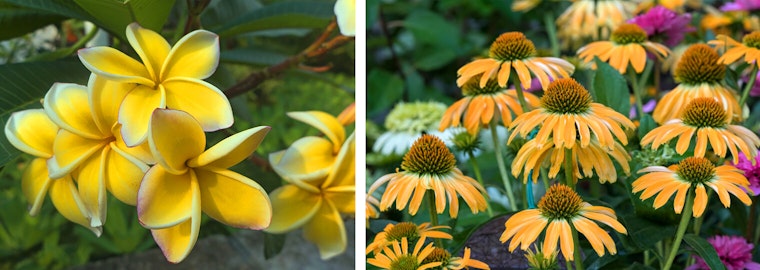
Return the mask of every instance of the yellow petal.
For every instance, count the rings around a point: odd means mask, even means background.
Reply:
[[[186,174],[176,175],[169,173],[160,165],[156,165],[149,169],[142,181],[137,197],[137,205],[138,219],[143,226],[150,229],[165,228],[171,227],[186,221],[192,216],[195,211],[200,211],[200,191],[193,170],[188,170]]]
[[[176,43],[170,52],[162,68],[160,75],[161,81],[175,77],[184,77],[200,79],[208,78],[216,70],[220,56],[218,36],[211,32],[203,30],[196,30],[186,35]]]
[[[347,242],[346,230],[342,219],[336,208],[328,201],[325,201],[309,222],[304,227],[304,237],[308,240],[316,244],[319,250],[322,259],[326,260],[344,252],[346,248]]]
[[[51,181],[48,175],[48,171],[45,158],[34,158],[27,166],[23,172],[21,185],[22,191],[29,205],[29,212],[31,216],[36,216],[45,199]]]
[[[98,75],[114,81],[125,83],[135,83],[145,85],[152,88],[155,84],[150,78],[150,76],[145,66],[134,59],[119,51],[113,48],[102,46],[80,49],[78,55],[84,66],[92,72]]]
[[[289,148],[282,152],[270,154],[269,159],[274,170],[284,179],[292,183],[297,182],[310,182],[317,181],[324,178],[332,168],[335,160],[332,150],[332,144],[324,138],[309,136],[300,139],[293,143]]]
[[[72,178],[68,176],[52,181],[49,189],[51,200],[54,206],[62,216],[71,221],[86,227],[98,236],[100,236],[102,232],[102,227],[90,227],[89,214],[83,201]]]
[[[201,154],[196,158],[192,159],[188,162],[188,166],[195,167],[210,167],[223,169],[228,168],[240,162],[252,154],[257,148],[265,136],[272,128],[267,126],[260,126],[243,131],[224,139]]]
[[[114,141],[111,144],[113,148],[117,148],[122,151],[132,156],[137,158],[144,163],[149,164],[155,164],[156,162],[151,152],[148,141],[146,141],[136,146],[132,147],[128,147],[124,141],[121,135],[121,124],[116,124],[112,129],[112,133],[114,137]]]
[[[153,113],[149,131],[150,135],[148,140],[151,151],[158,164],[171,173],[176,174],[184,173],[187,169],[186,162],[202,153],[205,147],[205,134],[196,120],[188,114],[182,111],[163,109],[157,109]]]
[[[172,263],[179,263],[187,257],[192,250],[197,240],[200,226],[201,214],[200,206],[196,206],[190,207],[193,209],[191,217],[183,222],[174,226],[162,229],[155,229],[151,230],[154,240],[160,248],[168,261]],[[193,203],[199,204],[197,200]]]
[[[89,101],[88,92],[87,87],[79,85],[66,83],[55,83],[50,89],[45,96],[43,105],[46,112],[52,121],[63,129],[83,137],[90,139],[100,139],[106,137],[100,131],[95,123]]]
[[[197,174],[201,198],[201,204],[203,212],[215,219],[230,226],[255,230],[260,230],[265,228],[269,225],[272,218],[272,206],[266,192],[259,184],[244,176],[229,170],[223,170],[215,171],[200,169],[194,170]]]
[[[90,156],[100,154],[98,153],[107,143],[108,141],[87,139],[62,129],[58,133],[55,139],[53,150],[54,156],[48,160],[48,168],[51,179],[56,179],[70,173],[80,165],[86,161]]]
[[[341,213],[350,214],[355,214],[355,186],[342,186],[337,188],[329,188],[324,190],[323,194],[326,200],[330,201],[335,208]]]
[[[286,114],[292,118],[298,120],[318,129],[333,143],[333,153],[338,153],[338,152],[346,137],[344,128],[337,119],[333,116],[324,112],[318,111],[308,111],[304,112],[290,112]]]
[[[88,95],[95,121],[102,134],[108,134],[112,132],[112,128],[118,122],[118,114],[121,103],[126,96],[135,86],[134,84],[111,81],[91,73],[88,83]]]
[[[105,179],[105,159],[111,149],[107,148],[94,154],[82,164],[75,177],[78,184],[78,190],[84,204],[90,215],[90,226],[95,227],[101,227],[106,221],[107,197]]]
[[[322,184],[322,188],[344,186],[355,186],[355,141],[354,133],[352,133],[348,140],[344,144],[330,172],[326,181]]]
[[[150,167],[139,159],[120,149],[112,142],[109,146],[111,150],[107,157],[106,164],[105,183],[108,190],[118,199],[122,202],[134,206],[137,202],[137,194],[143,177]]]
[[[152,79],[157,80],[161,68],[169,53],[171,47],[165,39],[159,34],[149,29],[143,28],[135,22],[127,26],[126,31],[126,36],[129,42],[141,59]]]
[[[321,196],[317,193],[308,192],[294,185],[285,185],[271,192],[269,196],[272,204],[272,210],[274,214],[270,224],[266,231],[270,233],[284,233],[300,227],[309,221],[317,212],[323,203]]]
[[[172,109],[185,111],[194,117],[202,126],[204,131],[215,131],[221,129],[230,127],[234,120],[230,103],[224,94],[217,88],[213,85],[200,80],[187,78],[174,78],[161,83],[166,91],[166,107]]]
[[[16,112],[12,114],[5,126],[4,130],[6,137],[11,144],[21,151],[37,157],[50,158],[53,154],[54,139],[58,131],[58,126],[53,123],[42,109],[31,109]]]
[[[156,108],[164,108],[166,104],[165,101],[165,93],[162,87],[157,90],[143,86],[137,86],[129,92],[122,102],[119,111],[118,122],[122,124],[121,133],[123,140],[129,147],[133,147],[144,142],[147,139],[151,116],[153,112]]]
[[[334,13],[336,14],[338,26],[342,35],[347,36],[355,36],[355,0],[337,0],[334,7]]]

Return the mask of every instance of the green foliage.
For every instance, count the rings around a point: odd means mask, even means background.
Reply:
[[[718,255],[714,247],[708,242],[704,239],[697,235],[691,234],[686,234],[683,239],[705,262],[711,269],[715,270],[719,270],[726,269]]]
[[[232,20],[218,28],[213,30],[221,36],[226,36],[237,35],[242,33],[266,30],[289,28],[320,28],[328,22],[330,18],[334,16],[333,11],[333,4],[325,2],[303,2],[290,1],[286,2],[278,2],[252,11]]]
[[[99,25],[103,27],[113,34],[126,41],[125,30],[128,25],[133,22],[138,22],[141,26],[155,31],[159,31],[165,23],[175,1],[173,0],[156,1],[148,0],[132,0],[128,1],[112,0],[74,0],[80,7],[86,11],[99,22]]]
[[[616,70],[606,63],[601,61],[597,58],[594,59],[596,66],[597,64],[597,69],[593,76],[593,85],[589,90],[593,97],[595,102],[600,103],[611,108],[620,113],[627,116],[631,106],[628,91],[628,86],[625,78]]]

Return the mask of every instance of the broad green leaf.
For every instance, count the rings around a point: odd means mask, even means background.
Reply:
[[[24,109],[37,104],[41,107],[40,100],[52,85],[56,82],[62,82],[86,84],[89,76],[89,71],[78,61],[73,61],[68,60],[64,61],[27,63],[0,65],[0,79],[3,83],[0,86],[0,127],[4,127],[8,119],[13,112]],[[8,142],[4,132],[0,132],[0,165],[1,167],[21,153]]]
[[[592,91],[590,91],[594,98],[595,102],[600,103],[611,108],[620,113],[627,116],[629,114],[631,105],[629,97],[630,97],[626,80],[622,75],[608,64],[595,57],[595,62],[597,66],[593,81]]]
[[[439,48],[445,48],[454,51],[458,50],[461,33],[458,27],[445,19],[439,14],[426,10],[415,10],[408,16],[404,22],[404,26],[413,33],[416,40],[420,43],[434,45]]]
[[[213,30],[221,36],[230,36],[248,32],[276,29],[291,28],[323,28],[334,15],[333,8],[333,3],[327,2],[292,2],[277,2],[252,11],[231,20],[227,23]]]
[[[663,225],[656,223],[631,215],[626,215],[619,218],[628,230],[627,238],[633,241],[637,247],[643,250],[653,248],[656,243],[666,238],[671,237],[675,234],[676,229],[675,226]]]
[[[4,26],[0,32],[0,40],[8,39],[24,35],[46,25],[66,19],[64,17],[42,11],[26,8],[3,2],[0,2],[0,25]]]
[[[638,134],[639,138],[643,138],[647,133],[657,127],[657,123],[654,120],[651,115],[644,113],[640,118],[640,122],[638,130]]]
[[[225,0],[223,1],[211,1],[207,7],[206,7],[201,15],[201,21],[205,29],[206,28],[216,28],[228,22],[232,19],[242,15],[252,10],[261,8],[262,4],[258,1],[246,0]]]
[[[264,233],[264,251],[265,259],[269,259],[277,255],[282,251],[284,247],[287,234],[274,234]]]
[[[66,17],[90,21],[94,21],[94,18],[90,15],[78,5],[72,1],[68,0],[2,0],[1,2],[11,3],[17,6],[23,7],[49,13],[60,15]]]
[[[260,65],[268,66],[277,64],[287,59],[286,55],[276,52],[253,48],[247,48],[245,49],[237,49],[226,51],[222,51],[220,59],[222,62],[237,63],[252,65]]]
[[[367,115],[371,116],[380,112],[385,109],[390,108],[394,104],[402,99],[404,88],[404,81],[397,75],[381,69],[374,69],[367,75],[367,101]]]
[[[714,247],[708,242],[702,238],[697,235],[692,234],[684,235],[683,239],[687,244],[693,248],[696,253],[700,256],[711,269],[716,270],[726,269],[722,263]]]
[[[167,19],[175,0],[169,0],[156,1],[152,0],[131,0],[127,1],[111,0],[74,0],[80,7],[88,12],[93,17],[97,20],[97,24],[123,40],[126,40],[125,28],[132,22],[137,22],[143,27],[159,32]]]

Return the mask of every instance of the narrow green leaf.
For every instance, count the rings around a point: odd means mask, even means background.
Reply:
[[[696,253],[700,256],[711,269],[716,270],[726,269],[722,263],[714,247],[708,242],[702,238],[697,235],[691,234],[686,234],[683,239],[687,244],[693,248]]]
[[[4,127],[8,119],[13,112],[34,106],[41,107],[40,100],[52,85],[54,82],[65,82],[86,84],[89,76],[89,72],[79,61],[61,60],[63,61],[27,63],[0,65],[0,80],[3,82],[0,86],[0,127]],[[8,141],[4,132],[0,132],[0,167],[20,154]]]
[[[593,81],[592,91],[591,92],[594,97],[595,102],[605,105],[624,115],[629,115],[631,106],[630,101],[630,97],[626,80],[619,72],[606,63],[595,57],[595,62],[597,66]]]
[[[264,233],[264,251],[265,259],[269,259],[279,254],[283,250],[287,234],[276,234]]]
[[[367,115],[371,116],[380,112],[385,109],[392,107],[391,106],[402,99],[404,87],[404,81],[397,75],[381,69],[372,69],[367,76],[368,85],[367,100],[370,101],[367,105]]]
[[[8,39],[24,35],[46,25],[66,19],[64,17],[45,12],[18,6],[0,1],[0,25],[5,25],[0,32],[0,40]]]
[[[159,32],[167,19],[175,0],[164,0],[160,1],[148,0],[132,0],[128,1],[110,0],[74,0],[80,7],[86,11],[97,20],[97,24],[122,39],[126,40],[125,28],[132,22],[137,22],[143,27]]]
[[[276,29],[293,28],[323,28],[334,15],[333,8],[334,3],[326,2],[295,2],[279,2],[254,10],[232,20],[218,28],[214,29],[220,36],[230,36],[248,32]]]
[[[238,49],[221,52],[220,60],[223,62],[247,64],[250,65],[268,66],[277,64],[287,59],[286,55],[279,53],[256,48],[247,48],[245,49]]]

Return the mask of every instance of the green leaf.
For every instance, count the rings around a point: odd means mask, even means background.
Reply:
[[[264,233],[264,251],[265,259],[269,259],[279,254],[283,250],[287,234],[276,234]]]
[[[221,36],[230,36],[248,32],[276,29],[293,28],[323,28],[334,15],[333,8],[333,3],[327,2],[297,2],[279,2],[254,10],[231,20],[219,28],[213,29]]]
[[[426,10],[415,10],[408,16],[404,22],[404,26],[413,33],[416,40],[420,43],[434,45],[440,48],[445,48],[456,51],[458,47],[461,35],[459,28],[455,25],[448,21],[439,14]]]
[[[0,65],[0,79],[3,83],[0,86],[0,126],[4,127],[11,114],[12,113],[33,106],[41,107],[39,102],[54,82],[65,82],[86,84],[89,76],[89,72],[79,61],[61,60],[63,61],[27,63]],[[8,141],[3,131],[0,135],[0,167],[20,154]]]
[[[102,27],[123,40],[127,40],[125,30],[128,25],[133,22],[137,22],[143,27],[159,32],[166,21],[173,5],[175,1],[171,0],[153,1],[155,0],[132,0],[128,1],[110,0],[74,0],[80,7],[86,11],[97,20],[96,24]]]
[[[226,51],[222,51],[220,59],[223,62],[247,64],[249,65],[266,66],[274,65],[280,63],[289,57],[285,55],[277,52],[268,51],[258,48],[248,48],[244,49],[238,49]]]
[[[0,40],[8,39],[24,35],[39,28],[65,19],[64,17],[45,12],[18,6],[0,1],[0,25],[4,25],[3,31],[0,31]]]
[[[637,217],[634,215],[628,215],[620,217],[628,231],[628,237],[639,248],[642,250],[653,248],[656,243],[668,237],[672,237],[675,233],[676,230],[674,226],[671,226],[659,224]]]
[[[651,115],[644,113],[640,119],[640,124],[638,130],[638,134],[639,138],[643,138],[647,133],[657,127],[657,123],[654,120]]]
[[[595,62],[597,66],[597,69],[594,75],[592,90],[590,91],[594,98],[595,102],[605,105],[626,116],[629,115],[631,106],[629,98],[630,97],[626,80],[619,72],[606,63],[595,57]]]
[[[683,239],[687,244],[693,248],[696,253],[700,256],[711,269],[716,270],[726,269],[722,263],[714,247],[708,242],[702,238],[697,235],[691,234],[686,234]]]
[[[369,101],[367,104],[367,115],[371,116],[380,112],[385,109],[390,108],[392,105],[401,100],[404,88],[404,81],[397,75],[381,69],[374,69],[367,75],[367,100]]]
[[[1,2],[11,3],[17,6],[23,7],[49,13],[60,15],[66,17],[89,21],[93,21],[95,19],[78,5],[72,1],[68,0],[2,0]]]

